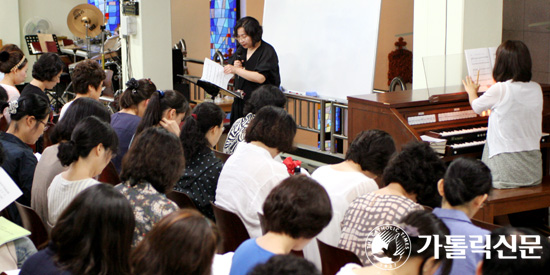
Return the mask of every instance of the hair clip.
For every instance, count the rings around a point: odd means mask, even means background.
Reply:
[[[157,90],[158,94],[159,92],[159,97],[162,98],[164,97],[165,93],[165,92],[161,90]]]
[[[197,120],[197,115],[196,114],[192,114],[190,115],[194,118],[193,119]]]
[[[18,105],[18,101],[14,100],[9,102],[8,111],[11,114],[16,114],[17,112]]]

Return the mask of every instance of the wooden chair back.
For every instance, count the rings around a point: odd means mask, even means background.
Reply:
[[[231,154],[224,153],[220,151],[216,150],[213,150],[214,153],[216,157],[222,161],[224,164],[227,160],[231,155]]]
[[[322,275],[333,275],[337,273],[342,267],[348,263],[355,263],[362,266],[362,264],[360,260],[353,252],[349,251],[329,245],[317,239],[316,239],[318,246],[321,259],[322,267]]]
[[[235,251],[240,244],[246,240],[250,238],[247,230],[244,224],[241,220],[239,216],[229,211],[218,206],[211,202],[214,214],[219,231],[222,238],[222,251],[219,253],[223,254],[228,252]]]
[[[99,176],[98,181],[110,184],[114,186],[120,183],[121,181],[114,165],[112,162],[108,162],[110,163],[107,165]]]
[[[477,226],[487,230],[491,231],[495,229],[500,228],[501,226],[494,224],[478,220],[474,219],[471,219],[472,223]]]
[[[197,209],[196,206],[191,198],[185,193],[174,190],[171,191],[167,193],[166,192],[166,197],[176,203],[180,209],[189,208],[193,209]]]
[[[43,222],[36,212],[31,208],[23,205],[17,202],[14,202],[20,214],[23,223],[23,227],[31,232],[30,239],[38,249],[40,247],[44,244],[48,242],[49,238],[48,233],[45,226]]]

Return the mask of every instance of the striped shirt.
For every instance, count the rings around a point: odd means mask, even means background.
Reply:
[[[48,210],[48,223],[52,226],[54,226],[59,216],[63,211],[78,194],[85,189],[92,186],[101,183],[96,180],[92,178],[74,181],[69,181],[63,178],[62,174],[58,174],[53,180],[47,192]]]

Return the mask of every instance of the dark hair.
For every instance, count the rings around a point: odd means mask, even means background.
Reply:
[[[12,44],[4,45],[0,51],[0,72],[7,74],[11,73],[15,69],[19,69],[19,70],[24,68],[28,62],[23,52],[16,45]]]
[[[247,275],[321,275],[321,272],[317,269],[315,265],[309,261],[303,258],[290,254],[284,255],[276,255],[270,258],[267,262],[260,264],[256,265]]]
[[[64,69],[65,65],[59,56],[55,53],[43,53],[40,57],[33,65],[32,76],[35,79],[41,81],[52,81],[54,77],[58,74]]]
[[[490,169],[485,164],[479,160],[464,158],[457,158],[448,167],[444,177],[444,199],[452,206],[462,205],[469,202],[476,197],[480,195],[487,194],[491,191],[492,185],[492,178]]]
[[[175,109],[177,114],[184,113],[186,117],[190,112],[190,108],[189,104],[187,100],[183,95],[176,91],[170,90],[164,91],[158,91],[153,93],[147,106],[145,113],[138,126],[136,130],[136,136],[140,133],[145,129],[152,126],[158,125],[162,119],[163,115],[163,112],[169,109]]]
[[[408,194],[416,194],[417,202],[420,204],[432,207],[432,208],[440,206],[441,202],[441,197],[437,190],[437,183],[443,176],[445,172],[445,164],[427,143],[419,142],[410,142],[403,147],[401,152],[390,160],[383,173],[383,184],[387,185],[393,182],[398,183],[403,187]]]
[[[81,157],[86,158],[92,149],[100,144],[102,144],[105,149],[115,153],[117,152],[118,144],[118,137],[116,133],[109,123],[105,122],[94,116],[90,116],[83,119],[76,126],[71,136],[70,141],[66,141],[59,144],[57,156],[63,166],[67,166]]]
[[[138,80],[131,78],[126,84],[127,88],[120,97],[119,102],[121,108],[130,108],[140,103],[145,100],[149,99],[153,93],[157,90],[155,84],[148,79],[142,79]]]
[[[327,226],[332,217],[332,209],[330,199],[325,189],[316,181],[308,176],[300,175],[288,177],[272,190],[267,197],[263,205],[263,212],[265,219],[265,226],[266,232],[272,232],[285,234],[295,239],[301,238],[312,238],[321,232],[323,228]]]
[[[263,106],[273,106],[277,107],[284,108],[287,100],[285,96],[281,90],[273,85],[267,84],[261,86],[254,90],[250,98],[245,104],[244,111],[245,114],[251,113],[256,114]]]
[[[4,87],[0,85],[0,115],[2,114],[5,108],[9,106],[8,99],[7,91],[6,91]]]
[[[122,168],[120,178],[124,181],[130,181],[130,186],[135,186],[141,181],[148,181],[158,192],[163,193],[173,189],[174,185],[183,173],[185,165],[185,161],[181,144],[177,136],[160,127],[150,127],[135,138],[129,150],[122,160]]]
[[[193,110],[193,115],[186,118],[182,127],[180,136],[180,140],[182,144],[185,158],[188,161],[192,159],[196,154],[205,148],[209,148],[211,146],[205,136],[208,131],[213,127],[221,125],[225,116],[225,114],[221,108],[215,104],[210,102],[205,102],[196,106]]]
[[[72,76],[71,75],[74,91],[75,93],[80,94],[84,94],[88,93],[88,89],[89,85],[93,86],[96,90],[101,85],[101,81],[103,81],[106,76],[104,71],[101,67],[98,62],[90,59],[79,62],[75,67]]]
[[[359,133],[348,148],[345,159],[350,160],[360,165],[362,170],[371,172],[378,176],[381,175],[389,160],[396,151],[394,140],[389,134],[381,130],[367,130]]]
[[[411,243],[410,247],[411,251],[410,257],[420,257],[425,260],[435,255],[436,248],[438,250],[439,258],[434,260],[443,262],[439,268],[440,274],[446,275],[450,273],[452,265],[452,259],[447,259],[445,249],[443,246],[451,245],[447,240],[446,236],[451,234],[448,228],[437,216],[435,216],[432,212],[424,210],[419,210],[408,213],[400,221],[402,228],[409,236]],[[433,244],[437,241],[431,239],[436,237],[440,240],[436,243],[443,245],[442,247],[437,247]],[[417,253],[426,246],[426,242],[428,242],[428,247],[424,249],[422,253]],[[418,236],[431,236],[431,238],[421,238]],[[419,270],[422,271],[423,267],[422,265]]]
[[[37,120],[42,120],[47,117],[48,117],[51,111],[50,107],[47,101],[42,97],[36,94],[24,94],[17,100],[18,106],[15,114],[11,114],[11,121],[18,121],[27,116],[33,116]]]
[[[550,244],[547,238],[541,235],[532,229],[524,228],[502,227],[492,231],[490,238],[491,243],[490,250],[490,258],[484,258],[482,265],[482,275],[491,275],[495,274],[502,275],[525,274],[547,274],[550,267]],[[529,241],[535,241],[531,236],[535,236],[539,238],[541,244],[527,244],[524,240],[522,243],[522,236],[528,236]],[[514,251],[506,245],[502,244],[496,248],[497,243],[504,237],[507,243],[516,249]],[[539,257],[539,259],[525,258],[524,251],[532,248],[533,253],[527,252],[528,256]],[[502,258],[503,256],[512,258]],[[541,246],[540,249],[535,246]],[[511,238],[515,235],[515,239]]]
[[[53,144],[59,143],[63,140],[70,140],[73,131],[78,122],[89,116],[94,116],[107,123],[110,123],[111,117],[108,109],[100,102],[91,98],[86,97],[82,97],[74,100],[66,111],[66,115],[55,125],[50,137]]]
[[[293,143],[297,128],[294,120],[291,115],[281,108],[272,106],[266,106],[259,110],[259,111],[252,120],[247,128],[246,128],[245,141],[249,143],[253,141],[259,141],[271,148],[275,148],[282,152],[291,152],[294,148]]]
[[[256,19],[252,17],[248,16],[247,16],[238,20],[235,25],[234,30],[234,37],[238,37],[238,29],[242,27],[247,35],[251,37],[252,42],[252,46],[254,46],[262,39],[263,29],[262,27]]]
[[[131,258],[132,274],[187,274],[210,275],[211,271],[212,261],[217,248],[221,243],[221,239],[216,225],[195,210],[185,209],[171,213],[159,221],[138,245],[132,253]]]
[[[55,253],[54,260],[61,269],[69,271],[73,274],[130,274],[129,258],[135,223],[134,213],[127,198],[108,184],[98,184],[84,190],[78,194],[61,214],[51,233],[52,248]]]
[[[497,48],[495,64],[493,70],[493,78],[498,82],[503,82],[511,79],[514,81],[529,82],[532,77],[532,62],[529,50],[523,42],[516,40],[508,40],[504,42]]]

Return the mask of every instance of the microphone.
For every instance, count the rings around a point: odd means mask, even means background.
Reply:
[[[244,57],[244,50],[242,46],[238,46],[236,52],[236,60],[242,61],[241,62],[244,67],[245,58]]]

